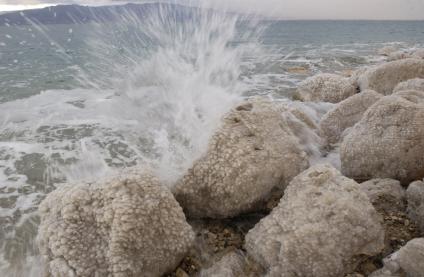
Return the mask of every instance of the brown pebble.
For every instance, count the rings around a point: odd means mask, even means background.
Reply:
[[[189,276],[183,269],[179,268],[176,270],[175,276],[178,277],[189,277]]]

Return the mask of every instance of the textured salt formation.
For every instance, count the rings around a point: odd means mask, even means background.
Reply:
[[[370,277],[424,277],[424,238],[418,238],[410,241],[403,247],[398,251],[393,254],[384,260],[384,267],[381,269],[371,274]]]
[[[360,184],[361,190],[366,193],[374,207],[380,212],[384,212],[385,213],[401,211],[405,209],[405,191],[401,186],[399,181],[391,179],[374,179]]]
[[[389,54],[388,57],[388,61],[394,61],[404,59],[411,58],[413,57],[411,53],[405,51],[399,50],[401,51],[396,51]]]
[[[414,52],[412,55],[414,58],[423,59],[424,59],[424,49],[419,49],[415,51]]]
[[[375,66],[370,68],[364,73],[359,77],[358,82],[361,90],[369,89],[374,90],[379,93],[386,95],[392,94],[394,88],[400,83],[410,79],[419,78],[424,78],[424,60],[420,59],[404,59],[395,61]]]
[[[338,143],[344,131],[358,122],[367,109],[383,96],[375,91],[368,90],[355,95],[354,95],[339,103],[324,116],[321,121],[319,127],[321,136],[326,139],[329,144]]]
[[[298,125],[289,122],[293,118],[281,116],[283,112],[287,112],[287,108],[282,105],[261,99],[255,99],[245,103],[232,110],[223,120],[222,126],[211,139],[207,152],[201,159],[197,160],[185,176],[178,183],[175,188],[174,193],[188,216],[194,218],[208,217],[213,218],[226,218],[256,209],[261,202],[267,198],[274,187],[284,188],[293,177],[308,167],[309,163],[307,155],[294,135],[293,129]]]
[[[268,276],[283,276],[287,277],[302,276],[327,277],[338,277],[351,272],[358,262],[355,258],[361,255],[376,255],[383,249],[384,233],[383,228],[380,223],[381,218],[372,206],[366,194],[361,191],[359,186],[356,182],[341,175],[336,169],[329,165],[321,164],[313,167],[295,177],[286,190],[283,198],[271,214],[263,219],[247,234],[245,246],[249,254],[265,268],[269,269]]]
[[[398,180],[407,185],[411,181],[422,179],[424,175],[424,130],[424,92],[412,91],[403,91],[382,98],[367,110],[360,121],[352,128],[341,144],[340,153],[342,165],[342,171],[345,176],[364,181],[375,178],[389,178]]]
[[[415,79],[411,79],[404,82],[400,83],[395,87],[393,92],[405,91],[410,90],[424,91],[424,79],[417,78]]]
[[[366,66],[359,68],[352,72],[351,76],[349,78],[350,82],[357,88],[358,91],[359,87],[359,80],[360,76],[368,70],[368,67],[364,67]]]
[[[147,174],[140,175],[132,174],[128,177],[117,177],[104,183],[68,185],[61,186],[49,195],[41,204],[39,209],[41,220],[38,239],[40,252],[45,260],[48,276],[148,276],[159,276],[175,268],[187,252],[194,240],[194,234],[191,227],[187,223],[182,210],[169,190],[164,187],[154,178]]]
[[[418,227],[424,236],[424,182],[420,181],[417,181],[410,184],[407,190],[408,213],[409,217],[417,223]]]
[[[232,251],[222,257],[219,261],[209,268],[204,270],[200,273],[200,277],[257,277],[261,276],[260,271],[253,265],[251,261],[240,252],[238,251]]]
[[[337,103],[353,95],[357,92],[357,88],[353,85],[350,79],[338,75],[332,74],[319,74],[314,76],[307,79],[299,84],[298,88],[294,96],[295,99],[303,101],[320,102],[324,102]]]

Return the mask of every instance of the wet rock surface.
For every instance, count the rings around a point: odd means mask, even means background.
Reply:
[[[300,83],[296,92],[294,95],[294,99],[303,101],[320,102],[324,102],[337,103],[344,100],[358,92],[357,89],[352,83],[349,78],[333,74],[319,74],[314,76],[307,79],[301,83]]]
[[[345,130],[355,125],[360,120],[367,109],[380,99],[382,95],[370,90],[358,93],[337,104],[337,106],[330,110],[322,119],[319,126],[321,136],[326,139],[328,143],[337,143],[342,137]]]
[[[227,218],[259,209],[267,199],[274,187],[284,188],[293,177],[308,167],[309,161],[306,153],[297,139],[289,122],[291,118],[283,117],[282,113],[286,110],[284,106],[262,99],[255,99],[238,106],[223,119],[223,124],[211,139],[207,153],[197,161],[184,177],[178,182],[174,190],[176,198],[190,218]]]
[[[151,175],[132,172],[101,183],[62,186],[49,195],[40,207],[41,223],[39,233],[39,248],[45,259],[48,276],[106,276],[223,277],[300,276],[323,277],[424,277],[424,181],[424,162],[424,112],[423,65],[419,59],[405,59],[402,53],[419,57],[420,51],[399,52],[395,47],[380,51],[389,59],[395,58],[400,60],[349,72],[350,78],[329,74],[319,74],[301,83],[294,97],[309,103],[276,101],[262,98],[252,98],[238,105],[225,116],[221,126],[212,138],[205,155],[198,160],[173,189],[176,198]],[[333,167],[322,162],[334,159],[341,163],[343,175]],[[287,70],[297,74],[306,74],[304,68],[293,67]]]

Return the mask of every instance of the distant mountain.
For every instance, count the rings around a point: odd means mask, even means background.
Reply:
[[[61,5],[38,9],[0,14],[0,26],[11,25],[28,25],[33,23],[42,24],[79,24],[93,22],[97,22],[114,21],[125,15],[133,16],[141,18],[145,17],[149,14],[160,11],[168,13],[171,12],[176,19],[183,19],[191,16],[198,8],[184,6],[180,5],[163,3],[148,3],[146,4],[131,4],[111,6],[106,6],[94,7],[74,5]]]

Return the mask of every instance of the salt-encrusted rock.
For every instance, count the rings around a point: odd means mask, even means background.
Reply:
[[[401,211],[405,210],[405,191],[401,186],[399,181],[391,179],[374,179],[360,184],[362,191],[366,193],[374,207],[380,212],[387,213]]]
[[[361,75],[365,73],[368,69],[369,68],[365,66],[360,68],[353,71],[353,72],[349,78],[349,80],[357,89],[358,90],[360,89],[359,84],[359,79]]]
[[[305,171],[293,179],[279,204],[268,216],[263,219],[247,234],[245,246],[249,254],[265,268],[269,270],[269,276],[283,276],[287,277],[304,276],[324,277],[341,276],[351,272],[357,264],[356,256],[363,255],[376,255],[383,249],[384,233],[380,217],[371,204],[367,196],[356,182],[343,176],[333,166],[320,164]]]
[[[414,91],[403,91],[382,98],[367,110],[360,121],[351,129],[342,142],[340,152],[343,174],[354,179],[364,181],[375,178],[389,178],[399,180],[405,185],[412,181],[422,179],[424,175],[424,92]]]
[[[408,209],[408,216],[417,223],[418,227],[423,235],[424,233],[424,182],[420,181],[415,181],[409,185],[406,195],[407,195]]]
[[[393,92],[396,92],[410,90],[424,91],[424,79],[417,78],[415,79],[411,79],[404,82],[400,83],[395,87]]]
[[[320,135],[326,139],[328,143],[337,143],[340,139],[344,131],[357,123],[368,108],[380,99],[382,95],[374,91],[368,90],[350,97],[339,103],[323,117],[320,123]]]
[[[414,58],[423,59],[424,59],[424,49],[419,49],[415,51],[414,51],[412,55]]]
[[[294,96],[295,99],[303,101],[320,102],[326,102],[337,103],[357,93],[357,89],[348,78],[333,74],[319,74],[314,76],[307,79],[299,84],[298,88]]]
[[[410,79],[419,78],[424,78],[424,60],[420,59],[404,59],[400,60],[386,63],[369,68],[366,72],[359,77],[358,82],[361,90],[369,89],[374,90],[379,93],[386,95],[392,94],[393,90],[397,84]]]
[[[293,177],[308,167],[309,163],[307,155],[299,143],[292,129],[298,125],[289,123],[297,116],[281,116],[288,108],[270,101],[262,99],[254,99],[237,107],[224,117],[221,127],[212,137],[206,154],[195,162],[193,166],[177,184],[173,192],[189,217],[196,218],[226,218],[256,209],[270,194],[271,190],[275,187],[283,189]]]
[[[384,56],[388,56],[392,53],[398,51],[398,48],[393,46],[386,46],[382,48],[377,51],[378,54]]]
[[[200,277],[257,277],[261,276],[261,269],[246,257],[239,251],[233,251],[223,256],[217,263],[204,270],[200,273]]]
[[[384,260],[384,267],[381,269],[371,274],[370,277],[424,277],[424,238],[418,238],[410,241],[403,247],[398,251],[393,254]]]
[[[47,271],[49,276],[122,276],[159,276],[175,268],[183,258],[194,241],[194,233],[186,221],[182,209],[174,198],[171,192],[160,184],[158,180],[148,174],[135,174],[131,173],[130,176],[119,176],[103,183],[89,184],[63,185],[49,195],[41,204],[39,210],[41,221],[38,238],[40,252],[46,262]]]
[[[404,59],[411,58],[413,57],[412,54],[406,51],[399,50],[401,51],[396,51],[389,54],[388,56],[388,60],[390,61],[394,61]]]

